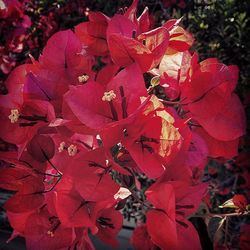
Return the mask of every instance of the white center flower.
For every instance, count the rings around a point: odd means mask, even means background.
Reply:
[[[118,200],[116,199],[119,199],[117,198],[124,199],[131,195],[130,189],[129,191],[127,188],[121,187],[120,188],[116,194],[114,195],[114,199]]]
[[[66,145],[64,141],[62,142],[61,142],[58,148],[58,150],[60,153],[64,151],[62,150],[64,150]]]
[[[88,81],[89,77],[87,74],[83,74],[82,76],[78,76],[78,80],[80,83],[84,83]]]
[[[110,92],[104,92],[104,96],[102,97],[102,101],[108,101],[109,102],[116,98],[116,95],[113,90],[108,91]]]
[[[20,114],[18,110],[19,109],[13,109],[12,108],[11,113],[8,117],[10,119],[11,123],[16,123],[18,121]]]
[[[49,230],[48,232],[47,230],[47,234],[51,237],[54,237],[54,233],[53,232]]]
[[[67,149],[69,156],[74,156],[77,152],[77,146],[72,144],[67,148],[69,149]]]

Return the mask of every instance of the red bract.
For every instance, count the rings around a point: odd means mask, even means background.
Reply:
[[[124,145],[127,149],[134,160],[138,165],[142,172],[146,174],[150,178],[157,178],[163,173],[167,166],[164,164],[171,162],[171,161],[177,153],[181,146],[181,137],[178,131],[174,126],[174,121],[172,117],[166,112],[159,111],[159,116],[151,116],[152,114],[142,120],[143,117],[138,121],[126,127],[126,132],[128,136],[124,138]],[[134,131],[134,126],[136,126],[136,129],[141,128],[140,132]],[[142,129],[142,121],[144,125]]]
[[[74,232],[72,228],[66,228],[62,226],[60,220],[55,215],[51,214],[47,211],[46,207],[44,207],[32,214],[27,218],[25,226],[24,235],[26,239],[26,246],[28,250],[36,249],[40,250],[45,249],[53,250],[54,249],[59,249],[69,247],[72,243],[75,237]]]
[[[147,226],[144,224],[142,224],[134,229],[133,234],[131,239],[131,243],[133,247],[137,250],[156,250],[157,248],[157,246],[153,244],[147,231]]]
[[[177,245],[177,237],[175,217],[176,217],[175,212],[175,200],[174,191],[171,185],[165,184],[159,185],[153,185],[148,189],[146,193],[147,199],[153,204],[154,208],[148,211],[146,215],[147,219],[146,223],[148,232],[152,240],[156,245],[162,249],[174,249]]]
[[[18,145],[19,147],[19,153],[21,154],[24,148],[40,128],[41,129],[48,126],[49,121],[54,120],[54,111],[52,106],[47,102],[38,100],[36,101],[29,101],[19,104],[11,104],[14,105],[10,108],[6,108],[1,110],[2,129],[1,128],[0,136],[5,140]]]
[[[233,94],[230,99],[223,107],[218,114],[212,117],[208,118],[198,118],[198,120],[194,114],[194,119],[197,119],[204,129],[213,137],[219,140],[223,141],[227,141],[234,140],[245,134],[246,127],[245,122],[245,115],[244,110],[240,101],[237,95]],[[216,124],[216,129],[214,128]]]
[[[53,157],[55,152],[55,146],[53,141],[51,138],[51,137],[43,135],[35,135],[31,140],[27,147],[28,152],[32,155],[33,158],[40,162],[45,162]]]
[[[27,72],[32,68],[34,67],[30,64],[24,64],[14,69],[10,75],[8,77],[5,83],[8,93],[7,95],[1,95],[0,103],[1,107],[10,108],[16,107],[16,105],[20,105],[23,101],[23,88],[25,81]]]
[[[197,233],[190,222],[185,219],[188,215],[192,214],[197,208],[207,186],[205,185],[190,186],[185,182],[154,183],[146,192],[147,200],[153,204],[153,208],[149,209],[146,215],[147,219],[146,223],[148,232],[153,242],[162,249],[184,249],[190,238],[192,238],[192,249],[201,249]]]
[[[232,199],[233,202],[235,206],[237,206],[241,211],[245,211],[246,209],[247,204],[247,200],[245,196],[243,195],[234,195]]]
[[[160,61],[165,52],[168,45],[169,35],[168,30],[164,28],[159,28],[149,31],[142,33],[139,26],[135,16],[136,9],[130,13],[133,13],[127,16],[131,17],[129,19],[126,15],[115,15],[109,22],[107,32],[107,38],[108,44],[110,51],[111,57],[115,64],[122,66],[128,66],[134,62],[138,63],[138,64],[143,72],[147,71],[156,66]]]
[[[211,157],[217,158],[218,157],[224,157],[225,159],[229,159],[235,157],[237,154],[238,156],[238,151],[239,139],[237,138],[233,140],[227,141],[223,141],[217,140],[208,134],[204,129],[200,128],[196,128],[195,130],[205,141],[207,145],[208,149],[208,155]]]
[[[108,199],[114,197],[115,193],[119,190],[119,185],[114,182],[110,176],[110,172],[112,168],[112,163],[108,163],[104,153],[102,149],[96,149],[84,154],[79,154],[75,157],[71,163],[74,167],[68,170],[71,177],[74,183],[76,189],[85,200],[90,201],[99,201]],[[102,187],[105,186],[105,188]]]
[[[118,247],[118,242],[116,238],[118,233],[121,229],[123,222],[123,218],[120,212],[119,212],[113,208],[108,208],[100,211],[97,217],[97,222],[98,232],[96,235],[97,237],[110,246],[115,247],[113,248]]]
[[[89,22],[84,22],[80,24],[75,27],[75,31],[76,35],[80,40],[86,48],[88,52],[94,55],[99,56],[104,56],[108,55],[109,52],[107,43],[106,38],[106,32],[108,24],[109,18],[105,15],[99,12],[90,12],[88,16],[89,18]]]
[[[188,50],[192,45],[194,41],[194,39],[192,35],[181,27],[179,25],[181,19],[173,19],[168,21],[162,26],[169,30],[170,37],[168,49],[167,50],[167,54],[171,55],[172,54],[177,52],[178,51],[180,52]]]
[[[198,55],[188,50],[193,42],[193,37],[179,25],[181,20],[171,19],[162,26],[152,30],[147,7],[140,17],[136,16],[138,0],[134,0],[131,6],[110,18],[101,13],[89,12],[89,21],[75,26],[75,33],[70,30],[61,31],[51,36],[37,62],[31,55],[32,64],[21,65],[11,73],[6,82],[7,94],[1,96],[0,104],[1,110],[1,150],[0,188],[16,192],[4,205],[14,231],[10,240],[19,235],[25,237],[27,250],[95,249],[88,235],[93,234],[111,247],[118,247],[117,235],[122,227],[123,222],[121,210],[129,219],[132,213],[139,226],[135,229],[131,242],[137,250],[165,250],[201,249],[199,238],[196,230],[188,219],[197,209],[206,192],[207,184],[202,182],[203,169],[211,157],[224,161],[237,155],[239,139],[245,132],[245,117],[241,102],[234,92],[238,76],[237,66],[226,66],[213,57],[198,63]],[[16,15],[22,19],[22,30],[17,30],[10,44],[11,51],[18,53],[22,50],[23,41],[19,33],[31,25],[17,1],[8,1],[8,7],[0,15],[9,16]],[[245,164],[238,159],[225,163],[228,171],[237,171],[233,190],[226,186],[221,187],[218,194],[233,192],[239,188],[242,176],[247,182]],[[57,27],[52,14],[39,18],[38,25],[46,38]],[[239,195],[234,195],[233,201],[239,212],[246,213],[246,199]],[[4,49],[0,48],[2,57],[0,65],[7,72],[11,65]],[[209,178],[215,178],[215,174],[209,170]],[[209,185],[211,193],[217,188]],[[242,154],[248,153],[242,145]],[[37,39],[32,46],[39,44]],[[233,168],[234,162],[239,168]],[[46,19],[51,22],[46,26]]]
[[[193,119],[197,120],[210,135],[219,140],[232,140],[237,138],[245,133],[244,111],[238,97],[231,92],[234,90],[237,79],[237,68],[230,66],[228,67],[217,62],[217,60],[211,59],[201,62],[199,67],[192,73],[191,79],[183,83],[182,95],[182,99],[186,98],[185,104],[190,112]],[[199,84],[202,78],[203,85]]]
[[[28,212],[40,207],[44,203],[44,199],[43,195],[44,187],[42,180],[42,177],[37,175],[33,173],[29,170],[23,167],[24,168],[11,168],[1,169],[1,179],[2,179],[0,187],[12,191],[16,191],[16,194],[9,199],[5,204],[5,208],[10,212],[17,213]]]
[[[42,55],[39,57],[39,62],[43,68],[49,69],[60,75],[62,80],[67,82],[67,84],[74,84],[79,83],[78,77],[86,74],[90,74],[93,63],[93,57],[88,55],[83,48],[75,34],[70,30],[65,30],[57,33],[51,37],[48,41],[46,46],[43,51]]]
[[[169,163],[173,160],[180,149],[182,144],[182,139],[175,125],[175,120],[158,100],[154,95],[150,99],[146,99],[138,109],[126,119],[123,122],[114,124],[103,130],[100,134],[105,146],[109,148],[113,145],[119,143],[126,148],[131,157],[138,166],[139,170],[150,178],[156,178],[162,175],[162,174],[166,168],[165,165]]]
[[[53,204],[55,207],[55,211],[61,222],[65,227],[83,227],[90,228],[94,231],[96,231],[95,224],[90,217],[90,212],[89,202],[83,199],[80,195],[74,188],[72,179],[66,178],[68,177],[63,177],[62,180],[55,188],[56,191],[52,194]]]
[[[146,90],[144,86],[144,82],[140,71],[136,65],[131,65],[118,73],[106,86],[96,82],[91,81],[82,86],[72,87],[68,93],[64,97],[65,102],[70,108],[74,115],[85,125],[94,129],[102,129],[106,124],[120,120],[130,115],[140,104],[140,97],[146,95]],[[88,97],[94,95],[92,99]]]

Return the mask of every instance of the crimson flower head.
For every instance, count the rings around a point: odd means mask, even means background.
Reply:
[[[132,5],[124,15],[117,14],[109,20],[107,31],[107,40],[110,52],[111,57],[114,63],[122,67],[127,66],[135,62],[139,65],[142,71],[145,72],[149,70],[158,65],[166,50],[169,42],[169,33],[167,29],[163,27],[154,29],[150,31],[146,30],[142,23],[146,18],[147,22],[145,23],[149,23],[149,19],[146,10],[137,20],[136,15],[136,6],[138,1],[134,1]]]
[[[114,249],[118,247],[117,236],[123,225],[123,217],[128,211],[139,222],[130,241],[136,250],[180,250],[187,249],[200,250],[201,246],[197,232],[189,219],[196,211],[209,185],[202,183],[202,173],[209,159],[221,157],[229,159],[237,155],[239,140],[246,130],[243,108],[238,96],[234,92],[238,77],[238,69],[235,65],[227,66],[213,57],[200,62],[197,54],[189,51],[194,41],[193,36],[180,26],[181,19],[170,19],[160,27],[151,30],[148,7],[137,17],[138,0],[134,0],[129,8],[120,9],[112,18],[98,12],[89,12],[89,22],[80,23],[74,30],[63,30],[51,36],[37,61],[31,56],[31,63],[17,67],[9,76],[6,82],[7,93],[0,97],[0,133],[1,149],[0,188],[14,192],[4,205],[11,225],[14,230],[10,240],[19,235],[25,237],[27,250],[83,250],[95,250],[90,238],[92,234]],[[0,16],[20,16],[24,31],[30,24],[18,1],[0,0]],[[244,216],[247,208],[247,199],[241,195],[235,195],[230,201]],[[22,43],[17,37],[9,44],[13,52],[20,53]],[[237,175],[245,169],[248,162],[238,158],[235,162],[238,166]],[[2,58],[0,65],[7,73],[10,68],[6,67],[5,50],[1,49]],[[55,28],[55,23],[45,28],[45,37]],[[39,26],[46,18],[41,17]],[[178,1],[183,7],[185,1]],[[239,179],[233,181],[238,185]]]
[[[192,249],[201,249],[198,235],[192,224],[185,218],[194,212],[197,208],[199,204],[199,201],[204,194],[206,189],[206,185],[189,186],[186,182],[155,182],[146,192],[147,199],[153,206],[146,214],[146,222],[148,234],[149,234],[153,243],[163,249],[174,249],[179,250],[184,249],[187,244],[190,244],[190,239],[192,239]]]
[[[109,19],[107,16],[100,12],[89,12],[89,21],[78,24],[75,28],[75,31],[76,35],[80,40],[83,45],[86,46],[87,51],[92,54],[98,56],[105,56],[109,54],[108,46],[107,44],[106,37],[106,33],[108,25]]]

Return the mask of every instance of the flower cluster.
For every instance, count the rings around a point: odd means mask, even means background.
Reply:
[[[0,14],[1,25],[0,26],[1,39],[0,54],[0,69],[4,74],[8,74],[15,65],[16,64],[14,54],[18,54],[23,51],[24,46],[24,42],[28,28],[31,26],[31,21],[29,16],[24,13],[24,7],[22,3],[16,0],[12,1],[1,1]]]
[[[40,1],[14,0],[4,0],[0,2],[0,59],[0,73],[1,77],[0,84],[2,84],[2,79],[6,79],[6,77],[14,67],[23,63],[29,61],[29,53],[33,54],[38,54],[40,51],[40,47],[43,47],[50,36],[65,26],[68,19],[69,19],[70,13],[74,13],[76,20],[77,16],[83,15],[85,10],[84,0],[80,0],[77,2],[60,3],[59,1],[54,1],[50,8],[45,8]],[[63,22],[59,19],[66,20]]]
[[[131,6],[122,13],[109,17],[99,12],[89,12],[89,22],[83,22],[75,27],[74,32],[70,30],[60,31],[51,37],[38,60],[32,59],[32,63],[19,66],[11,73],[6,82],[8,93],[0,98],[1,125],[0,136],[4,141],[17,145],[17,150],[1,152],[1,158],[6,162],[5,167],[0,170],[0,187],[16,193],[4,204],[10,223],[14,230],[12,237],[19,236],[25,237],[27,249],[95,249],[88,234],[95,235],[107,244],[115,248],[118,244],[116,237],[122,226],[123,218],[120,212],[127,198],[131,196],[143,207],[145,215],[134,231],[131,242],[135,249],[186,249],[187,244],[193,249],[201,249],[199,238],[195,229],[187,217],[195,212],[206,192],[207,184],[201,181],[203,169],[209,157],[223,157],[228,159],[237,155],[239,137],[245,133],[245,117],[241,103],[234,91],[237,82],[238,70],[236,66],[226,66],[213,57],[199,63],[197,54],[189,51],[194,39],[191,35],[180,26],[180,20],[169,20],[160,27],[150,31],[150,21],[147,7],[137,18],[137,0],[134,0]],[[145,190],[138,179],[138,175],[142,175],[151,180],[152,185]]]

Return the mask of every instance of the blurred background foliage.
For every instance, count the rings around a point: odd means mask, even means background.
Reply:
[[[196,39],[195,48],[199,53],[201,60],[210,57],[216,57],[226,64],[237,64],[240,70],[240,77],[239,94],[244,95],[249,87],[250,71],[250,41],[249,37],[250,33],[250,6],[249,1],[225,0],[212,1],[190,1],[190,5],[185,17],[186,24],[188,28],[194,35]]]

